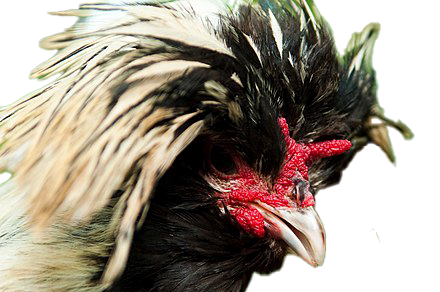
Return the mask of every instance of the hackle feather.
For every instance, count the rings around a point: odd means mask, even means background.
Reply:
[[[30,75],[34,78],[46,78],[60,73],[59,79],[46,87],[29,95],[1,111],[1,136],[0,160],[1,170],[14,173],[13,181],[14,187],[28,198],[28,209],[33,226],[40,229],[53,221],[53,216],[58,213],[77,222],[87,219],[107,205],[115,192],[139,169],[136,181],[123,192],[124,203],[119,205],[124,211],[114,213],[119,223],[117,244],[103,281],[110,284],[119,274],[125,265],[137,218],[148,209],[149,198],[157,181],[170,166],[176,157],[199,133],[203,127],[203,115],[198,108],[186,108],[158,107],[157,104],[167,97],[157,93],[167,82],[178,79],[195,68],[209,68],[208,64],[187,60],[178,60],[179,49],[169,43],[177,42],[231,55],[228,49],[201,20],[190,14],[169,8],[141,5],[115,5],[85,4],[80,9],[54,13],[58,15],[78,16],[79,20],[73,27],[60,34],[44,39],[41,43],[42,48],[59,50],[56,55],[36,68]],[[131,86],[123,88],[126,83]]]

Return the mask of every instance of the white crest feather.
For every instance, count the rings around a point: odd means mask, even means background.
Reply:
[[[260,51],[252,38],[246,34],[243,33],[244,36],[255,53],[259,60],[260,64],[262,63],[261,55]]]
[[[276,44],[281,57],[282,59],[283,55],[283,33],[279,24],[276,18],[272,12],[273,11],[269,10],[270,23],[272,31],[275,41]]]
[[[313,1],[301,0],[301,3],[304,8],[306,11],[313,27],[315,32],[317,33],[319,39],[319,24],[317,18],[318,17],[320,17],[319,13],[317,13],[316,8],[314,5]],[[313,3],[312,4],[312,6],[309,5],[309,2]]]

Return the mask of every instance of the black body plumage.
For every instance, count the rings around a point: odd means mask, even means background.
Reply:
[[[189,291],[244,291],[254,272],[269,273],[279,269],[287,252],[285,244],[270,238],[258,239],[242,231],[240,226],[218,208],[217,201],[213,196],[214,191],[200,176],[200,170],[204,168],[203,157],[196,154],[203,151],[206,141],[202,137],[181,154],[172,167],[159,183],[145,222],[135,236],[127,267],[120,279],[110,291]]]

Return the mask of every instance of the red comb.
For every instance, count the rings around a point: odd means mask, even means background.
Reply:
[[[351,148],[351,142],[347,140],[334,140],[319,142],[303,144],[296,143],[296,141],[290,137],[288,126],[286,120],[283,118],[279,118],[278,121],[285,139],[287,150],[287,154],[285,160],[285,166],[281,173],[282,176],[292,177],[292,172],[297,171],[302,175],[304,179],[308,179],[308,165],[313,159],[333,156],[341,154]]]

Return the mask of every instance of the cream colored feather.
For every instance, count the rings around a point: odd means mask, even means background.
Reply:
[[[51,59],[37,67],[32,73],[32,78],[45,78],[58,74],[59,78],[48,86],[27,96],[14,104],[0,111],[0,169],[14,174],[8,186],[29,204],[15,215],[25,217],[26,211],[30,216],[30,221],[23,219],[23,227],[30,222],[38,231],[56,221],[42,239],[26,240],[28,246],[17,249],[29,252],[42,246],[38,241],[56,241],[65,227],[59,228],[60,217],[73,220],[79,229],[83,222],[107,206],[113,194],[124,186],[124,179],[134,164],[141,169],[138,180],[125,189],[117,208],[112,211],[114,228],[106,231],[103,241],[111,241],[111,236],[116,235],[116,246],[103,278],[102,287],[106,287],[114,281],[124,269],[137,219],[148,209],[149,198],[157,181],[170,166],[176,157],[203,129],[203,121],[195,122],[176,138],[174,131],[200,112],[181,113],[171,108],[153,109],[153,104],[163,98],[160,94],[143,99],[168,82],[178,78],[196,68],[209,66],[204,63],[174,60],[173,47],[166,53],[159,54],[149,53],[155,48],[168,45],[156,39],[167,39],[220,52],[232,56],[228,48],[209,30],[212,24],[196,17],[188,11],[180,11],[163,7],[128,5],[119,6],[87,4],[78,9],[55,13],[59,15],[77,16],[81,18],[71,29],[43,40],[41,46],[47,49],[57,49],[58,53]],[[131,82],[131,86],[112,105],[113,90],[123,82]],[[65,256],[75,258],[75,246],[66,246],[58,251]],[[24,274],[8,275],[1,275],[10,279],[7,283],[27,281]],[[0,222],[5,229],[11,222],[3,216]],[[36,267],[30,274],[43,273],[45,267]],[[25,266],[24,262],[17,261],[13,264],[16,268]],[[152,126],[165,119],[170,121],[161,126]],[[145,66],[144,70],[133,72],[135,66]],[[13,247],[0,248],[0,255]],[[85,268],[84,273],[90,276],[92,268]],[[14,266],[2,265],[13,272]],[[86,252],[80,248],[77,253]],[[23,261],[30,260],[23,256]]]

